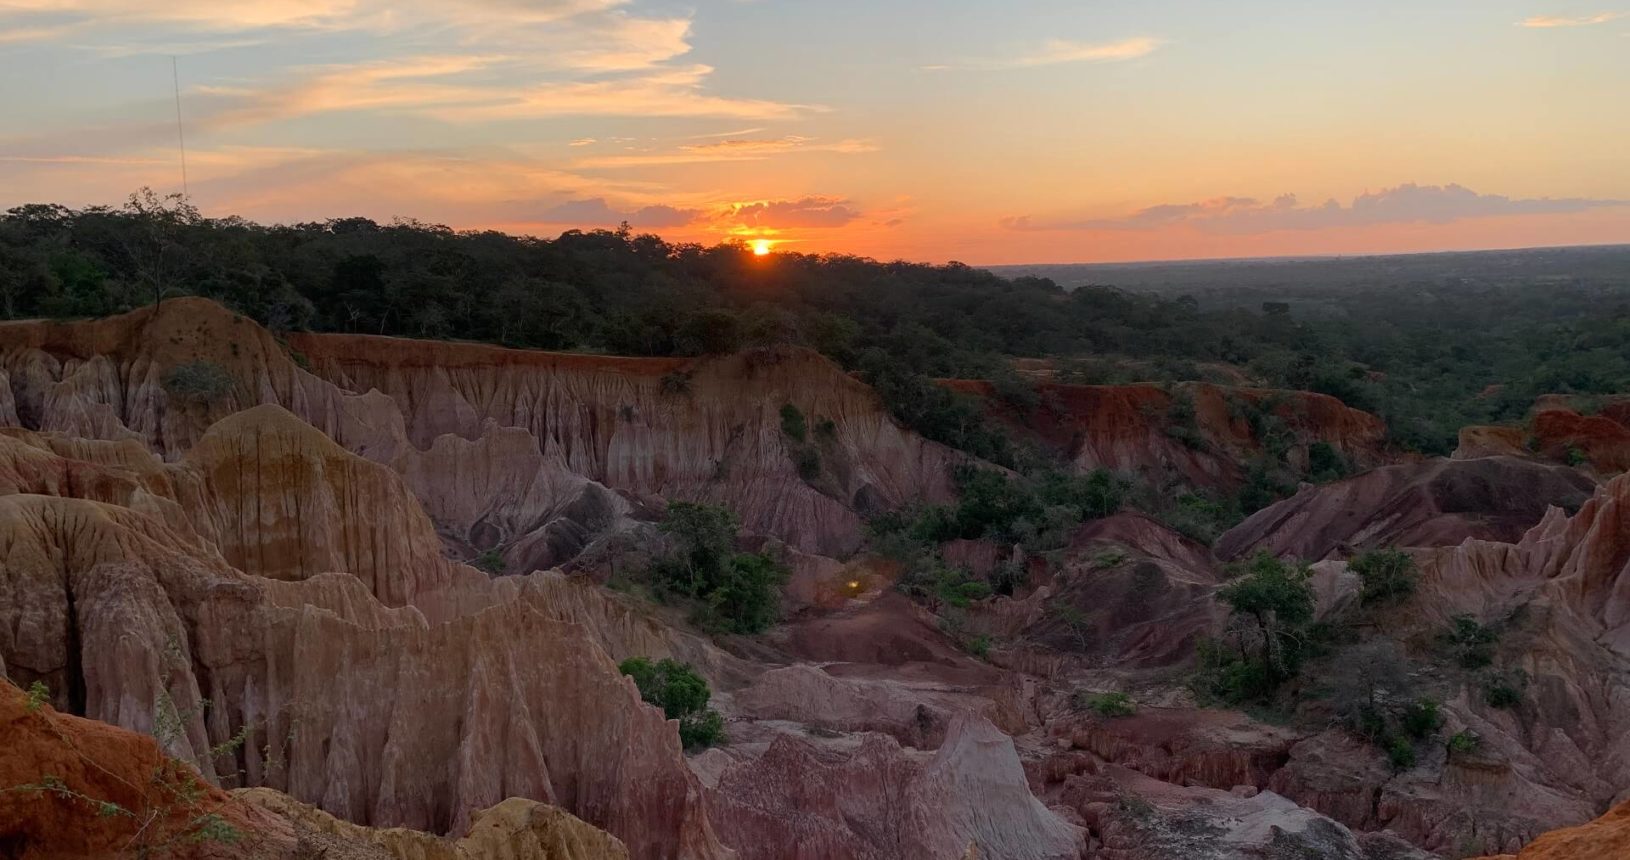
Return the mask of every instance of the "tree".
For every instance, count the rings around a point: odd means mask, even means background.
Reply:
[[[690,665],[666,658],[654,663],[643,656],[624,660],[618,667],[621,673],[632,677],[644,701],[661,708],[666,718],[679,721],[679,732],[683,746],[688,750],[712,746],[725,741],[722,718],[717,712],[707,707],[711,694],[708,684]]]
[[[1314,599],[1306,566],[1283,562],[1263,550],[1235,570],[1241,575],[1218,591],[1218,597],[1230,606],[1234,612],[1253,619],[1261,635],[1260,660],[1272,679],[1283,680],[1291,676],[1293,655],[1289,653],[1291,641],[1297,637],[1300,627],[1312,618]]]
[[[1416,587],[1417,571],[1413,558],[1405,552],[1395,549],[1380,549],[1361,553],[1350,561],[1349,566],[1360,578],[1362,584],[1360,598],[1365,605],[1379,605],[1402,602],[1412,595]]]
[[[202,359],[173,367],[160,378],[161,385],[169,396],[184,404],[206,406],[214,404],[230,393],[237,383],[226,369],[216,362]]]
[[[710,629],[739,634],[757,634],[773,624],[778,614],[779,586],[786,576],[786,569],[776,560],[762,553],[736,553],[734,547],[739,521],[727,508],[696,503],[671,502],[660,530],[676,544],[673,551],[655,561],[652,568],[659,588],[698,601],[698,620]]]

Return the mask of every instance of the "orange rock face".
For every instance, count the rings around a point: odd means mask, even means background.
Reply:
[[[1462,430],[1455,458],[1466,458],[1498,454],[1533,457],[1589,469],[1600,475],[1614,475],[1630,470],[1630,401],[1608,402],[1594,414],[1584,415],[1574,409],[1564,397],[1546,396],[1537,401],[1528,427],[1470,427]]]
[[[1619,805],[1600,818],[1580,826],[1550,832],[1541,836],[1515,855],[1503,855],[1488,860],[1502,860],[1507,857],[1516,860],[1616,860],[1630,856],[1630,801]]]
[[[4,753],[0,755],[0,846],[19,860],[67,860],[153,853],[182,858],[280,857],[293,841],[289,829],[273,816],[239,802],[189,768],[165,757],[153,740],[100,722],[59,714],[46,703],[0,680],[0,738],[4,738]]]

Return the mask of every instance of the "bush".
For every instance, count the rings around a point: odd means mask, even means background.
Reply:
[[[1416,761],[1416,755],[1412,744],[1405,737],[1398,737],[1393,739],[1386,749],[1389,762],[1396,772],[1405,770],[1413,766]]]
[[[1484,694],[1486,703],[1492,707],[1506,709],[1514,708],[1521,704],[1524,680],[1519,673],[1496,672],[1489,675],[1484,681]]]
[[[1317,484],[1339,479],[1347,475],[1349,468],[1345,459],[1335,447],[1324,441],[1316,441],[1308,447],[1308,477]]]
[[[992,643],[990,637],[985,635],[978,635],[967,641],[966,647],[970,654],[981,659],[988,658]]]
[[[1084,691],[1078,691],[1072,698],[1078,707],[1089,709],[1104,718],[1115,718],[1129,716],[1136,712],[1136,706],[1129,695],[1123,692],[1110,692],[1089,694]]]
[[[618,666],[620,672],[633,678],[643,700],[662,709],[666,718],[679,721],[679,732],[683,745],[689,750],[715,745],[725,741],[722,716],[707,707],[711,694],[708,684],[690,665],[666,658],[654,663],[645,657],[627,659]]]
[[[1494,646],[1498,638],[1496,629],[1480,624],[1470,615],[1460,615],[1453,618],[1450,629],[1443,634],[1443,638],[1456,655],[1457,662],[1462,668],[1475,669],[1487,666],[1492,662]]]
[[[1481,745],[1481,738],[1469,730],[1463,730],[1451,736],[1447,741],[1446,748],[1451,755],[1468,755],[1477,751]]]
[[[1589,458],[1585,451],[1577,447],[1569,447],[1566,452],[1565,458],[1567,465],[1574,467],[1586,465],[1589,463]]]
[[[161,385],[170,397],[189,405],[208,406],[220,400],[232,391],[236,383],[230,373],[218,363],[206,360],[199,360],[176,366],[165,373],[161,379]]]
[[[1441,713],[1439,704],[1434,700],[1422,698],[1404,709],[1400,720],[1404,732],[1409,736],[1416,739],[1423,739],[1435,733],[1441,726],[1444,719]]]
[[[1352,559],[1349,565],[1362,581],[1361,600],[1365,605],[1378,605],[1401,602],[1414,593],[1418,575],[1414,560],[1405,552],[1394,549],[1381,549],[1362,553]]]
[[[676,549],[652,562],[651,576],[660,593],[676,595],[697,601],[699,621],[709,629],[742,634],[760,633],[774,623],[778,614],[779,586],[788,571],[775,560],[761,553],[734,553],[735,536],[740,524],[733,513],[722,507],[686,502],[670,502],[660,530],[674,541]]]
[[[504,574],[506,570],[506,563],[502,554],[498,549],[492,548],[482,552],[471,562],[472,566],[490,575],[497,576]]]
[[[806,419],[802,412],[794,404],[788,403],[779,408],[782,433],[800,443],[806,441],[808,433]]]

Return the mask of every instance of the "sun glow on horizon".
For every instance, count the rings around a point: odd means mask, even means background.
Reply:
[[[756,239],[751,242],[752,253],[756,256],[765,256],[771,253],[773,246],[773,241],[766,239]]]

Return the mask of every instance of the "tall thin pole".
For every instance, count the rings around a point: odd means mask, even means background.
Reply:
[[[172,55],[172,71],[174,87],[178,140],[180,151],[181,172],[183,183],[183,198],[190,200],[190,191],[188,185],[185,146],[179,86],[178,61],[176,57]]]

